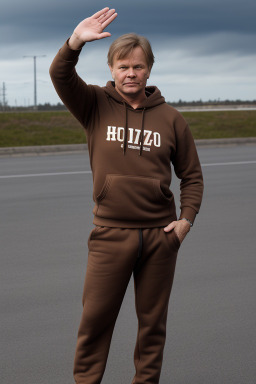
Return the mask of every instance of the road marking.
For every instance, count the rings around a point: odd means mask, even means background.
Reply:
[[[85,174],[89,174],[91,173],[90,169],[89,171],[80,171],[60,172],[45,173],[31,174],[9,175],[4,175],[0,176],[0,179],[21,178],[34,177],[54,176],[68,175]],[[254,161],[248,161],[232,162],[212,163],[201,164],[202,167],[216,166],[233,165],[239,165],[256,164],[256,160],[252,160]]]
[[[211,166],[215,166],[232,165],[243,165],[252,164],[256,164],[256,160],[252,161],[245,161],[235,162],[231,162],[215,163],[201,164],[202,168],[204,165],[204,167]]]
[[[12,175],[6,175],[0,176],[0,178],[17,178],[34,177],[50,176],[67,175],[80,174],[84,174],[91,173],[91,171],[74,171],[70,172],[62,172],[48,173],[30,174]]]

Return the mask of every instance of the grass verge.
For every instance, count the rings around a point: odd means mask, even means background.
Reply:
[[[195,139],[203,139],[226,138],[252,137],[256,137],[256,111],[235,111],[227,111],[205,112],[184,112],[183,115],[188,122],[192,131],[193,135]]]
[[[17,112],[0,113],[0,147],[36,146],[41,145],[76,144],[86,143],[86,137],[82,127],[70,113],[66,111],[56,112]],[[217,111],[215,112],[183,112],[182,114],[189,124],[195,139],[231,138],[244,137],[256,137],[256,111]]]

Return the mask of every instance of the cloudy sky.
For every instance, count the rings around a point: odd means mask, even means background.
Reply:
[[[53,0],[2,0],[0,18],[0,95],[5,82],[6,95],[9,105],[26,105],[34,103],[33,76],[33,59],[25,56],[46,55],[37,59],[37,73],[38,103],[50,102],[54,104],[59,101],[49,78],[48,69],[54,56],[79,22],[105,6],[116,9],[119,17],[106,29],[113,35],[109,38],[87,44],[82,53],[77,68],[78,73],[89,83],[103,85],[111,78],[106,62],[108,47],[115,38],[124,33],[133,32],[144,35],[150,39],[156,59],[148,84],[157,85],[167,101],[187,100],[234,99],[252,100],[256,98],[256,25],[255,21],[256,11],[256,0],[141,0],[117,1]]]

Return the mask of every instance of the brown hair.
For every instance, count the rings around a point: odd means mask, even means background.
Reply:
[[[129,33],[121,36],[114,41],[111,45],[108,52],[108,65],[113,66],[114,57],[118,60],[127,57],[131,53],[133,49],[137,47],[141,47],[145,55],[147,64],[150,69],[152,68],[154,61],[154,57],[151,46],[150,42],[143,36],[138,35],[134,33]]]

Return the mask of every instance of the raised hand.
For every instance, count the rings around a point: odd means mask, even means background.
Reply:
[[[104,32],[104,29],[118,16],[114,9],[110,9],[107,7],[97,12],[93,15],[85,19],[81,22],[78,25],[75,29],[69,41],[69,46],[74,49],[80,48],[84,43],[105,38],[112,35],[108,32]]]

